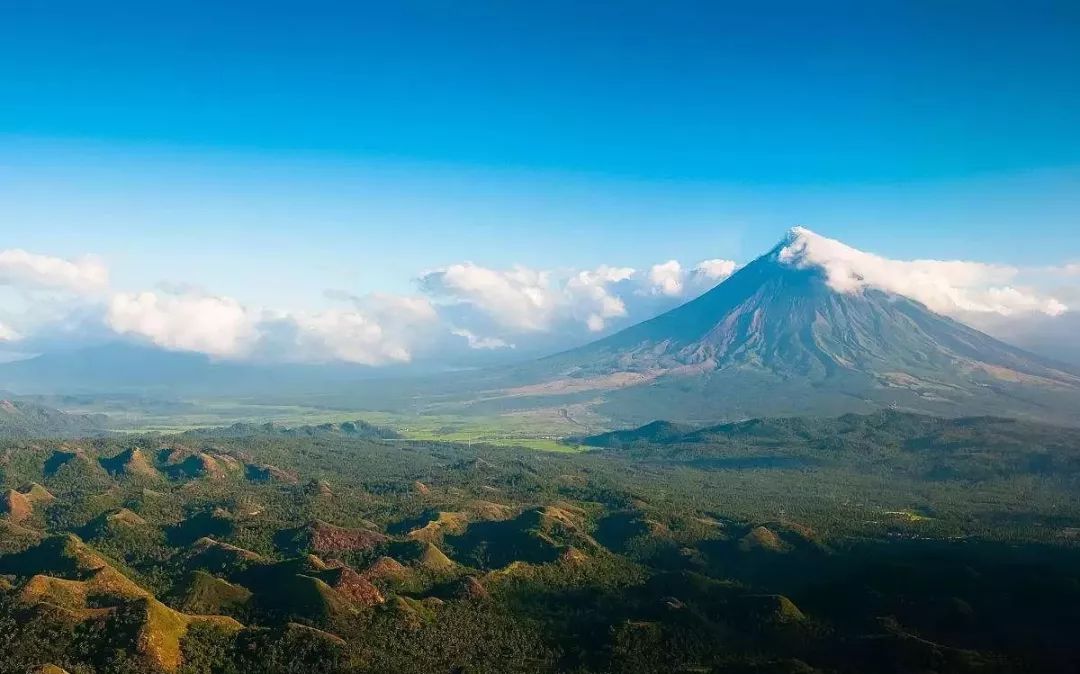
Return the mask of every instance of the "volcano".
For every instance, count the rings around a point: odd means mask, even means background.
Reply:
[[[949,415],[994,414],[1070,421],[1080,407],[1080,372],[1027,352],[933,311],[918,301],[871,285],[849,269],[838,270],[816,262],[823,247],[863,254],[801,228],[794,228],[779,245],[698,298],[668,312],[591,344],[538,361],[517,373],[535,383],[510,388],[508,393],[518,397],[551,396],[587,402],[612,420],[640,422],[657,418],[699,422],[767,415],[860,412],[887,407]]]

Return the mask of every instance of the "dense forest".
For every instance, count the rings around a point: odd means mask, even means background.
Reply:
[[[1080,440],[1077,431],[991,418],[951,420],[887,413],[822,420],[758,420],[700,430],[656,423],[639,430],[584,439],[592,451],[559,453],[401,439],[379,427],[358,423],[289,428],[243,425],[176,435],[4,440],[0,450],[0,672],[52,671],[125,673],[368,672],[1075,672],[1080,663],[1074,630],[1080,622]]]

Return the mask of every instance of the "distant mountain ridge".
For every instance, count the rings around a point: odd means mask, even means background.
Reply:
[[[202,438],[242,438],[260,436],[305,438],[326,437],[334,437],[380,439],[394,439],[402,437],[396,431],[361,420],[343,422],[293,426],[270,422],[260,424],[239,422],[228,426],[198,429],[187,431],[185,435]]]
[[[135,392],[173,397],[177,395],[210,396],[223,394],[248,395],[286,390],[308,392],[318,391],[329,384],[338,385],[354,383],[370,378],[391,376],[393,371],[357,365],[342,364],[332,367],[315,364],[267,364],[212,359],[204,354],[163,350],[155,347],[117,342],[70,351],[46,353],[30,359],[0,364],[0,388],[16,391],[20,394],[89,394]]]
[[[975,430],[995,429],[1000,432],[1006,429],[1010,435],[1018,438],[1023,434],[1037,435],[1036,429],[1053,429],[1063,436],[1080,442],[1080,429],[1058,427],[1000,417],[969,417],[947,418],[889,410],[866,414],[847,414],[837,417],[767,417],[703,426],[678,425],[659,420],[639,427],[608,432],[575,439],[589,447],[620,449],[646,445],[687,445],[737,443],[758,446],[782,447],[795,444],[808,444],[824,449],[836,444],[838,438],[860,443],[883,445],[901,441],[910,445],[931,436],[966,435]]]
[[[1080,473],[1080,428],[988,416],[947,418],[885,410],[868,414],[848,414],[837,417],[787,417],[761,418],[680,430],[665,422],[653,422],[640,427],[573,439],[577,443],[600,450],[648,460],[687,463],[721,469],[768,468],[794,468],[832,465],[854,470],[897,471],[922,480],[979,479],[1020,475],[1046,475],[1073,481]],[[658,435],[657,428],[668,429]]]
[[[71,414],[53,408],[24,401],[0,400],[0,438],[58,438],[81,437],[106,434],[110,425],[110,419],[104,414]]]

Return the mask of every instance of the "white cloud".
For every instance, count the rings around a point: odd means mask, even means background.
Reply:
[[[31,341],[42,341],[42,336],[48,333],[48,340],[65,333],[76,323],[83,322],[88,311],[100,315],[100,302],[105,299],[110,273],[101,260],[92,256],[86,256],[70,259],[32,253],[19,249],[0,250],[0,342]]]
[[[412,359],[414,345],[423,341],[429,330],[438,324],[438,314],[430,301],[425,297],[377,293],[364,296],[349,295],[345,297],[354,307],[348,310],[333,309],[321,312],[288,314],[283,319],[293,323],[296,349],[294,359],[316,362],[334,360],[367,365],[408,362]],[[271,356],[281,359],[284,355],[279,353]]]
[[[557,306],[557,298],[551,289],[548,273],[518,266],[508,270],[494,270],[466,262],[423,274],[420,279],[423,288],[436,295],[449,297],[472,304],[482,309],[502,326],[520,331],[537,331],[547,329]]]
[[[330,299],[347,302],[353,305],[359,311],[373,313],[379,315],[380,320],[393,322],[398,321],[410,324],[419,321],[433,320],[437,318],[437,312],[434,306],[428,298],[423,296],[407,296],[382,293],[373,293],[362,296],[339,290],[330,290],[323,293]]]
[[[1008,316],[1018,313],[1040,313],[1054,317],[1059,316],[1068,311],[1067,305],[1052,297],[1043,297],[1030,290],[1021,290],[1010,286],[984,288],[974,304],[966,303],[959,308],[969,311],[998,314]]]
[[[106,318],[108,325],[118,333],[135,335],[144,338],[165,349],[191,351],[222,357],[234,357],[247,355],[257,338],[257,316],[231,298],[197,294],[140,293],[117,293],[110,301]]]
[[[966,261],[913,260],[909,261],[893,260],[852,248],[838,241],[823,237],[801,227],[792,229],[786,244],[778,252],[779,261],[799,268],[818,267],[824,271],[828,284],[837,292],[854,293],[866,288],[875,288],[903,295],[919,301],[935,312],[954,316],[969,313],[993,313],[1003,315],[1037,312],[1052,316],[1063,314],[1068,308],[1056,299],[1013,284],[1021,271],[1015,267]]]
[[[609,328],[613,319],[644,319],[673,306],[676,301],[693,296],[708,289],[731,274],[737,265],[732,260],[706,260],[687,271],[676,259],[655,265],[646,272],[639,272],[630,267],[602,265],[593,269],[570,271],[537,270],[519,266],[504,270],[486,268],[469,262],[457,264],[423,274],[419,280],[422,289],[435,297],[470,306],[491,320],[497,328],[511,335],[569,330],[571,323],[583,326],[590,332],[601,332]]]
[[[99,340],[116,333],[141,339],[166,349],[198,352],[221,358],[308,361],[340,360],[373,364],[410,360],[415,350],[438,343],[437,334],[457,336],[475,350],[513,348],[519,339],[531,334],[547,345],[557,335],[579,335],[607,331],[615,320],[640,320],[668,308],[688,296],[707,289],[734,268],[732,261],[708,260],[687,271],[675,260],[656,266],[648,273],[621,266],[602,265],[586,270],[544,270],[518,266],[507,269],[490,269],[465,261],[422,275],[421,287],[428,295],[451,301],[435,305],[429,297],[372,294],[360,297],[343,291],[327,291],[326,298],[352,305],[347,309],[285,312],[245,305],[233,298],[216,295],[191,282],[161,283],[150,291],[109,291],[109,271],[96,257],[65,259],[15,250],[0,251],[0,291],[5,285],[10,298],[0,298],[0,340],[49,341],[46,335],[63,333],[65,341],[76,340],[79,329]],[[660,293],[649,290],[659,283]]]
[[[409,321],[434,319],[438,316],[436,310],[428,298],[420,296],[407,296],[379,293],[373,293],[362,299],[361,305],[366,304],[376,311],[388,318],[395,317],[403,318]]]
[[[107,323],[117,333],[138,336],[166,349],[198,352],[218,357],[240,359],[249,357],[282,362],[319,362],[336,361],[372,365],[410,361],[411,344],[422,336],[420,327],[437,323],[437,314],[427,298],[378,294],[364,297],[349,297],[355,308],[308,312],[288,312],[250,309],[233,299],[189,291],[177,294],[164,292],[121,293],[114,296],[108,308]]]
[[[732,274],[738,266],[734,261],[721,259],[709,259],[699,263],[689,271],[685,270],[677,260],[672,260],[652,266],[647,277],[650,286],[647,291],[653,294],[676,298],[695,296],[709,289]]]
[[[738,266],[735,261],[722,259],[710,259],[700,262],[692,271],[692,276],[697,276],[711,282],[716,283],[721,281],[732,275]]]
[[[0,342],[8,342],[20,340],[20,334],[12,328],[0,322]]]
[[[683,278],[684,274],[680,263],[674,259],[666,262],[654,265],[650,269],[648,277],[653,292],[671,297],[681,296],[683,291]]]
[[[603,329],[605,320],[626,315],[626,308],[622,300],[610,291],[610,287],[632,277],[635,271],[631,268],[602,266],[592,270],[579,271],[557,279],[553,272],[517,266],[507,270],[490,269],[466,262],[427,273],[420,277],[420,287],[436,296],[470,304],[483,312],[502,328],[521,333],[549,331],[565,320],[581,321],[595,330]]]
[[[579,271],[567,280],[564,287],[564,294],[573,315],[579,320],[583,320],[590,331],[595,332],[603,330],[607,320],[627,316],[627,310],[624,302],[620,297],[612,293],[610,286],[630,279],[636,271],[631,268],[625,267],[611,267],[604,265],[594,270]]]
[[[41,289],[64,290],[82,294],[94,293],[105,289],[108,285],[109,274],[106,266],[97,258],[89,256],[71,260],[55,257],[35,254],[19,249],[0,250],[0,285],[8,285],[26,289]]]
[[[449,332],[453,335],[465,338],[470,349],[478,350],[511,349],[516,347],[512,344],[508,343],[502,339],[494,337],[485,337],[479,336],[466,329],[460,328],[454,328]]]
[[[411,358],[409,347],[404,341],[392,338],[376,320],[359,312],[347,310],[331,310],[310,314],[290,314],[283,319],[291,322],[295,329],[294,345],[296,349],[292,354],[276,354],[279,359],[310,362],[337,361],[369,365],[380,365],[393,362],[408,362]]]

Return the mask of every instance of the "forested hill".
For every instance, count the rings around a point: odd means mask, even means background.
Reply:
[[[984,478],[990,474],[1014,475],[1033,474],[1053,475],[1060,479],[1074,479],[1080,475],[1080,429],[997,417],[942,418],[889,410],[865,415],[850,414],[832,418],[802,417],[759,418],[695,429],[659,421],[634,429],[622,430],[571,440],[600,450],[657,461],[686,461],[725,464],[767,465],[777,461],[844,467],[864,466],[877,469],[886,466],[901,469],[919,479]]]
[[[811,445],[820,448],[867,444],[910,447],[919,446],[947,445],[977,436],[982,443],[1062,443],[1080,447],[1080,429],[991,416],[948,418],[887,410],[869,414],[848,414],[837,417],[781,417],[759,418],[701,427],[657,421],[636,428],[613,431],[577,439],[583,445],[607,448],[625,448],[646,443],[664,445],[740,443],[744,445],[769,446]]]
[[[361,439],[393,439],[401,436],[392,429],[372,424],[362,420],[354,420],[337,423],[328,423],[313,425],[289,426],[273,422],[261,423],[236,423],[228,426],[197,429],[187,432],[186,435],[201,438],[241,438],[261,436],[292,438],[337,437]]]
[[[95,436],[107,433],[110,425],[108,416],[101,414],[73,414],[39,404],[22,401],[5,400],[0,400],[0,438],[61,438]]]

